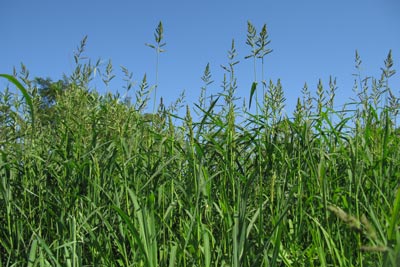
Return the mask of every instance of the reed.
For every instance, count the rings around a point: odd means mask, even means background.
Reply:
[[[145,76],[135,89],[129,70],[123,68],[128,90],[135,90],[135,99],[133,103],[116,94],[101,95],[87,86],[94,72],[102,66],[83,60],[86,37],[82,42],[75,57],[77,70],[53,91],[54,102],[48,103],[37,84],[23,70],[15,75],[0,75],[18,89],[22,96],[5,88],[0,95],[0,266],[301,266],[400,266],[400,134],[397,122],[399,99],[390,88],[390,78],[394,75],[392,53],[385,59],[382,74],[377,80],[363,77],[361,71],[356,75],[354,89],[357,98],[349,101],[342,109],[335,109],[335,82],[332,78],[326,86],[321,79],[314,95],[305,84],[292,117],[284,113],[285,99],[281,81],[264,81],[263,68],[265,56],[270,52],[266,25],[257,36],[256,27],[248,22],[248,43],[251,47],[250,59],[254,60],[254,83],[249,85],[250,99],[243,109],[239,109],[235,92],[237,88],[235,67],[239,62],[234,41],[229,51],[221,92],[210,98],[207,90],[212,81],[210,66],[206,66],[203,76],[204,85],[198,104],[193,107],[187,106],[185,116],[180,115],[183,95],[168,109],[161,103],[155,114],[145,114],[147,104],[159,86],[150,87]],[[155,35],[157,58],[163,50],[163,28],[160,22]],[[110,60],[102,77],[106,85],[114,76]],[[356,70],[360,71],[361,57],[356,52]],[[256,108],[255,114],[250,112],[252,103]]]

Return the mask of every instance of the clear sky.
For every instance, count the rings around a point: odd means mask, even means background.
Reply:
[[[292,110],[306,81],[313,93],[320,77],[327,88],[330,75],[338,79],[337,106],[352,96],[355,49],[359,51],[363,64],[363,76],[374,75],[378,78],[385,58],[391,48],[397,72],[390,85],[398,95],[400,87],[400,0],[345,0],[325,1],[321,0],[243,1],[223,0],[179,1],[175,0],[163,1],[133,1],[123,0],[107,1],[73,0],[65,1],[45,0],[3,1],[0,7],[0,73],[12,73],[13,65],[18,68],[21,62],[27,66],[31,77],[49,77],[57,81],[63,74],[70,75],[74,68],[73,53],[83,37],[88,34],[86,54],[94,62],[99,58],[112,61],[116,76],[107,89],[98,77],[94,84],[100,92],[110,91],[124,93],[121,66],[128,68],[138,83],[146,72],[150,83],[154,85],[156,60],[155,52],[143,44],[154,43],[154,31],[159,21],[163,21],[166,52],[160,55],[158,96],[163,96],[167,105],[175,100],[184,89],[186,93],[186,102],[190,104],[197,101],[202,83],[201,78],[206,64],[210,63],[213,81],[209,93],[220,93],[223,74],[220,64],[227,65],[227,52],[230,48],[232,39],[235,39],[239,63],[236,70],[238,84],[237,95],[248,99],[254,74],[251,60],[243,59],[251,50],[246,46],[247,20],[251,21],[260,32],[263,23],[267,24],[272,53],[265,57],[265,78],[274,82],[280,77],[285,94],[288,113]],[[1,91],[6,86],[6,81],[0,81]]]

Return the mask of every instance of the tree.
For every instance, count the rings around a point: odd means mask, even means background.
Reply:
[[[50,78],[46,78],[36,77],[33,81],[34,92],[36,93],[35,96],[37,96],[36,100],[37,109],[36,111],[38,116],[37,116],[40,121],[45,124],[53,122],[54,111],[54,107],[56,103],[58,97],[65,93],[68,88],[70,88],[70,84],[67,79],[59,80],[55,82]]]
[[[50,78],[44,78],[36,77],[33,82],[35,88],[36,87],[41,100],[40,102],[41,108],[49,108],[55,104],[57,96],[58,95],[62,94],[70,85],[70,84],[66,79],[62,80],[58,80],[57,82],[53,82]]]

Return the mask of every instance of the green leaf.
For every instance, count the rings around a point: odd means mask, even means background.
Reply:
[[[400,188],[398,188],[397,191],[396,197],[394,203],[392,213],[392,215],[389,227],[388,236],[389,240],[395,240],[395,238],[396,226],[397,226],[399,222],[400,210]]]
[[[169,267],[174,267],[175,265],[176,258],[176,254],[178,246],[175,244],[171,246],[170,254],[169,263]]]
[[[37,239],[34,239],[31,246],[28,260],[28,267],[34,266],[32,265],[35,263],[36,259],[36,255],[37,251],[38,243]]]
[[[252,85],[250,94],[249,105],[249,110],[251,107],[252,99],[254,94],[256,90],[257,84],[257,82],[253,82]]]
[[[153,49],[157,48],[153,45],[148,43],[147,43],[145,43],[145,45]]]
[[[143,254],[145,258],[145,259],[148,266],[150,264],[147,251],[140,237],[140,235],[138,231],[136,229],[131,219],[123,210],[118,207],[113,205],[112,208],[118,213],[120,217],[125,223],[128,229],[131,233],[136,241],[140,250]]]

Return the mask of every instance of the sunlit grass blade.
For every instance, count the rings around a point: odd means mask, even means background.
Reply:
[[[37,256],[38,241],[35,238],[32,242],[29,254],[28,263],[28,265],[26,266],[30,267],[34,266],[35,262],[36,262]]]

